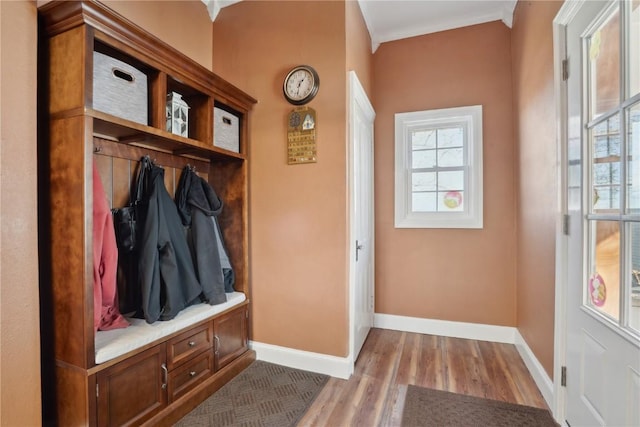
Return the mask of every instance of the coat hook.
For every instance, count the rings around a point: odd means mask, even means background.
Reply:
[[[102,147],[100,146],[94,146],[94,153],[100,153],[102,151]]]

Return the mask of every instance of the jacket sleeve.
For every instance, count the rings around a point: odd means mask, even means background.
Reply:
[[[150,186],[150,193],[148,201],[147,209],[140,239],[141,247],[139,253],[139,279],[141,290],[141,303],[142,309],[145,319],[148,323],[152,323],[159,319],[161,313],[160,296],[160,275],[158,245],[159,211],[156,183],[155,178]]]
[[[161,204],[161,216],[160,239],[161,273],[164,289],[164,309],[160,320],[169,320],[176,316],[182,309],[191,304],[199,301],[199,297],[202,292],[202,288],[196,276],[193,261],[186,237],[186,233],[174,202],[164,187],[160,191]]]
[[[93,241],[94,287],[94,329],[106,330],[127,327],[129,324],[120,313],[118,306],[117,293],[117,283],[116,279],[118,254],[112,218],[100,177],[94,164],[93,171]]]

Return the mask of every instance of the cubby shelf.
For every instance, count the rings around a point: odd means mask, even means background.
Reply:
[[[209,146],[198,140],[187,138],[153,127],[143,125],[105,113],[91,109],[87,109],[86,114],[94,118],[93,132],[94,136],[113,140],[125,144],[140,146],[152,146],[157,150],[179,155],[191,155],[202,158],[209,158],[236,160],[245,160],[246,156],[242,153],[237,153],[211,145]]]

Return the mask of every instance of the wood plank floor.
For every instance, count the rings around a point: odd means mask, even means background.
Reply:
[[[332,427],[363,426],[400,426],[407,385],[414,385],[542,408],[548,408],[514,345],[419,334],[379,329],[372,329],[365,343],[355,366],[355,372],[349,380],[331,378],[300,422],[298,426],[328,426]]]

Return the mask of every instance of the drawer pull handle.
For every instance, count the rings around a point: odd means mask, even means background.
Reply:
[[[161,368],[163,372],[163,383],[161,387],[162,389],[166,389],[167,388],[168,376],[168,371],[166,365],[163,363],[161,366]]]
[[[195,376],[197,372],[195,371],[190,371],[189,374],[190,377],[194,377]]]
[[[196,342],[194,341],[189,341],[188,343],[189,347],[192,347],[196,345]]]

